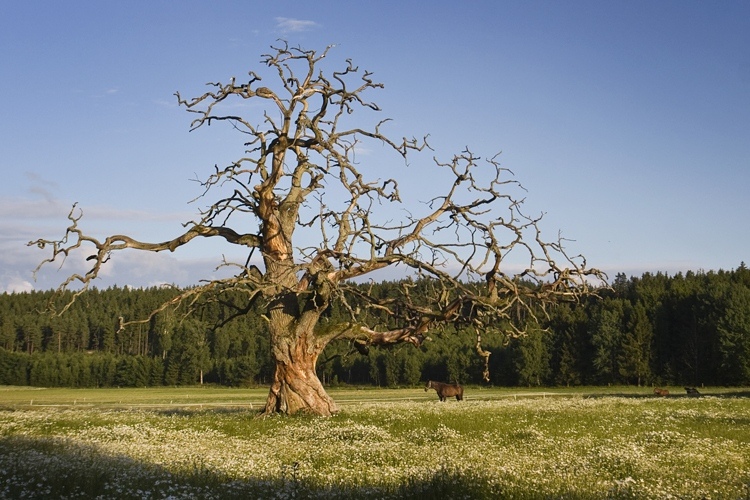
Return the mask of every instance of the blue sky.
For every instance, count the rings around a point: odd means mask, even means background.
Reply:
[[[201,193],[193,179],[206,177],[214,164],[224,164],[241,156],[243,139],[226,126],[188,132],[191,115],[176,105],[175,90],[189,97],[204,92],[206,82],[246,76],[279,37],[312,50],[335,44],[329,58],[339,64],[349,57],[386,85],[373,99],[393,121],[390,132],[396,137],[429,135],[437,157],[447,158],[467,147],[485,157],[502,151],[501,161],[526,188],[527,212],[546,212],[543,227],[551,240],[560,229],[572,253],[585,253],[590,266],[637,276],[644,272],[731,269],[750,258],[750,206],[746,200],[750,181],[750,3],[742,1],[585,2],[403,1],[254,2],[250,1],[6,2],[0,8],[0,60],[4,118],[0,123],[0,292],[52,288],[66,277],[68,268],[49,267],[34,282],[31,271],[46,254],[25,244],[32,239],[62,236],[73,201],[84,210],[83,227],[96,237],[123,232],[144,240],[163,240],[181,233],[181,223],[194,217],[198,205],[187,203]],[[167,256],[132,252],[116,256],[97,286],[121,285],[190,284],[211,276],[225,249],[207,241]],[[406,209],[419,204],[430,162],[417,160],[399,176]]]

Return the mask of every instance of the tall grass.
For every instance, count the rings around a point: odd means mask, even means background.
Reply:
[[[439,403],[434,393],[425,393],[420,389],[393,391],[335,391],[343,411],[331,418],[298,417],[257,419],[250,405],[258,406],[266,392],[189,389],[173,389],[155,394],[148,391],[121,393],[114,391],[70,393],[39,391],[36,404],[22,391],[0,391],[0,498],[592,498],[747,498],[750,481],[750,399],[726,393],[698,398],[677,397],[665,398],[646,397],[645,391],[611,390],[611,394],[557,391],[467,391],[466,401]]]

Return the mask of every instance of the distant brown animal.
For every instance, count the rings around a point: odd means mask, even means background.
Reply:
[[[656,396],[660,396],[664,397],[669,396],[669,391],[666,389],[656,388],[655,387],[653,391]]]
[[[459,401],[463,400],[463,386],[456,384],[450,384],[432,381],[428,381],[425,388],[425,392],[431,389],[435,389],[440,400],[445,402],[447,398],[455,396],[456,400]]]

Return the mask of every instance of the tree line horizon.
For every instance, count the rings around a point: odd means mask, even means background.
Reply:
[[[490,384],[502,386],[629,385],[750,385],[750,271],[743,263],[734,271],[688,271],[684,274],[645,273],[638,278],[617,274],[610,288],[576,303],[563,303],[552,308],[542,325],[528,320],[525,336],[515,337],[501,327],[482,336],[485,348],[490,351]],[[120,330],[121,319],[145,318],[181,289],[161,287],[137,289],[114,287],[101,290],[94,288],[83,293],[67,313],[58,318],[41,313],[54,291],[0,294],[0,384],[60,387],[133,387],[211,384],[230,386],[266,386],[274,371],[262,310],[231,317],[231,304],[206,302],[187,315],[185,310],[162,310],[143,323]],[[318,377],[327,385],[415,386],[428,379],[467,384],[483,384],[484,361],[474,351],[475,332],[458,323],[430,333],[430,340],[419,348],[409,345],[363,349],[351,342],[331,343],[317,362]],[[388,281],[361,286],[368,293],[387,297],[402,281]],[[331,307],[326,321],[334,325],[343,312]],[[420,281],[414,281],[412,294],[420,295]],[[390,327],[388,314],[379,319],[385,329]]]

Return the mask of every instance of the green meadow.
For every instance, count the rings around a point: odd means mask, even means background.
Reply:
[[[421,389],[330,389],[341,410],[335,417],[256,417],[268,389],[234,389],[209,387],[134,389],[47,389],[0,387],[0,498],[264,498],[577,498],[588,499],[611,498],[750,498],[750,391],[725,388],[701,388],[702,397],[688,397],[682,388],[670,388],[671,397],[654,397],[647,388],[499,389],[467,387],[464,401],[438,402],[435,392]]]

